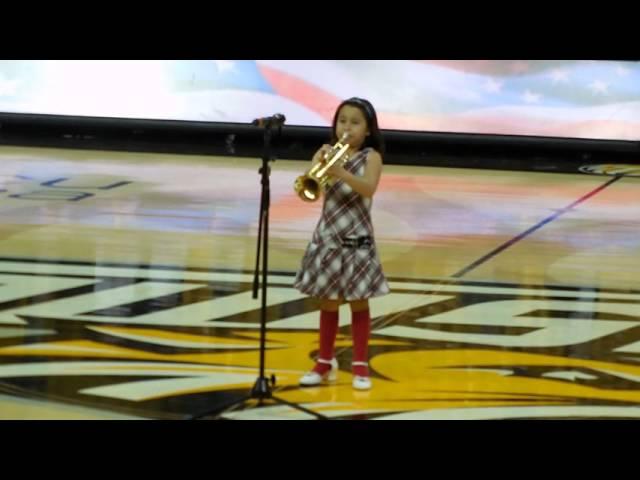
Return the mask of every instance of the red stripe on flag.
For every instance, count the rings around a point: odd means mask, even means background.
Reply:
[[[329,123],[332,121],[335,110],[342,100],[339,98],[297,77],[269,67],[264,65],[259,65],[258,67],[263,75],[278,95],[294,101],[317,113]]]
[[[494,76],[503,76],[520,75],[528,73],[535,73],[556,67],[552,61],[537,62],[533,63],[522,60],[418,60],[418,62],[447,68],[467,73]]]

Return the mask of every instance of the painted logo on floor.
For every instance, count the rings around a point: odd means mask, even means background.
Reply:
[[[395,419],[400,418],[640,418],[640,292],[458,281],[389,279],[391,294],[371,301],[373,320],[370,353],[373,387],[368,393],[351,389],[350,311],[342,306],[336,354],[341,367],[336,384],[299,389],[298,378],[313,365],[317,349],[318,305],[292,288],[293,274],[271,274],[266,307],[265,374],[276,378],[273,394],[331,418]],[[0,261],[0,393],[26,399],[55,398],[58,403],[84,406],[150,418],[184,418],[209,410],[228,418],[311,418],[304,412],[280,404],[253,408],[253,400],[223,413],[222,405],[249,392],[258,377],[261,315],[260,299],[253,299],[251,273],[110,265],[42,263],[7,259]]]

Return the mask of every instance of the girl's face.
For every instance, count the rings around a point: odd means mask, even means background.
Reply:
[[[336,134],[339,141],[344,133],[348,133],[348,137],[346,141],[354,150],[358,150],[364,143],[367,135],[369,135],[369,130],[364,113],[359,108],[349,105],[344,105],[339,112],[336,123]]]

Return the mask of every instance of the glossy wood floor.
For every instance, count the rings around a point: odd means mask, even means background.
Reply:
[[[574,418],[640,418],[640,177],[631,175],[613,176],[395,166],[386,166],[372,207],[377,243],[393,293],[372,301],[373,326],[370,353],[374,387],[370,392],[355,392],[351,386],[350,314],[342,306],[337,355],[341,368],[337,384],[301,389],[297,378],[312,365],[317,349],[317,304],[292,289],[293,278],[322,206],[301,202],[292,191],[293,180],[309,166],[306,162],[278,160],[272,164],[266,374],[276,376],[275,396],[330,418],[407,419]],[[260,159],[0,147],[0,215],[0,419],[59,419],[188,418],[211,410],[205,418],[316,418],[298,409],[269,401],[258,407],[254,400],[223,408],[248,393],[257,378],[259,361],[260,301],[251,297],[259,202]]]

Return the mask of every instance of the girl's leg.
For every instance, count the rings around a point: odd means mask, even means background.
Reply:
[[[339,324],[339,312],[340,300],[328,300],[322,299],[320,303],[320,316],[319,339],[319,352],[318,361],[313,370],[322,376],[331,369],[331,361],[334,357],[334,351],[335,341]]]
[[[368,360],[368,346],[371,324],[368,299],[350,302],[352,314],[353,360],[352,367],[353,374],[360,377],[369,377]]]

